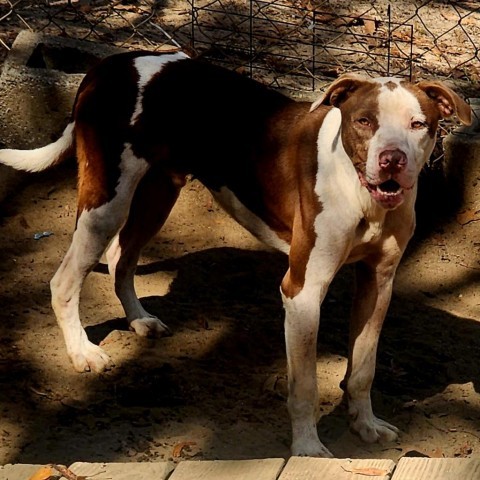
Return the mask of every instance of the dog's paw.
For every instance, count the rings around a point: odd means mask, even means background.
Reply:
[[[113,366],[113,364],[109,356],[99,347],[88,341],[85,342],[80,351],[71,353],[69,355],[76,371],[80,372],[80,373],[92,371],[98,373],[107,370]]]
[[[129,328],[133,331],[138,335],[144,337],[159,337],[170,336],[171,332],[169,328],[162,321],[155,317],[144,317],[133,320],[129,324]]]
[[[370,421],[361,421],[357,420],[352,422],[350,426],[352,430],[360,436],[362,440],[368,443],[374,443],[376,442],[385,443],[394,441],[398,439],[399,432],[398,428],[374,416]]]
[[[333,454],[318,440],[312,441],[313,440],[307,441],[300,439],[293,442],[291,447],[291,451],[293,456],[304,456],[324,458],[333,458]]]

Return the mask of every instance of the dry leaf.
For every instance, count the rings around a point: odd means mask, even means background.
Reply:
[[[65,479],[70,480],[86,480],[86,476],[79,476],[74,473],[68,468],[66,466],[60,465],[53,465],[53,468],[60,472]]]
[[[197,318],[197,323],[200,328],[207,330],[209,329],[209,323],[207,317],[203,316],[204,315],[199,315]]]
[[[42,467],[33,474],[28,480],[48,480],[52,478],[52,477],[56,478],[58,477],[53,477],[57,474],[55,470],[51,465],[47,465]]]
[[[457,222],[461,225],[465,225],[471,222],[480,220],[480,219],[477,214],[478,214],[478,210],[471,208],[473,209],[467,209],[458,213],[456,217]]]
[[[460,447],[454,454],[455,457],[463,457],[461,458],[467,457],[472,453],[473,449],[468,443],[466,443]]]
[[[91,6],[86,4],[84,5],[79,5],[75,7],[77,9],[81,12],[85,14],[89,14],[93,10]]]
[[[370,468],[355,468],[349,469],[342,467],[346,472],[352,473],[356,475],[371,476],[384,476],[388,474],[390,472],[387,470],[381,469],[369,467]]]
[[[236,68],[235,71],[240,74],[243,75],[247,74],[246,68],[244,66],[240,66]],[[208,203],[210,206],[207,208],[210,210],[212,203],[210,200]]]
[[[430,455],[431,458],[444,458],[445,456],[441,448],[436,448],[434,449],[433,449]]]
[[[175,459],[181,456],[183,451],[185,448],[196,444],[196,442],[190,441],[186,441],[178,444],[174,446],[172,455]]]
[[[21,216],[19,220],[20,226],[25,229],[29,229],[30,227],[29,223],[28,222],[24,216]]]
[[[364,25],[364,30],[367,35],[372,35],[375,33],[376,29],[376,23],[374,19],[369,19],[365,18],[363,19]]]

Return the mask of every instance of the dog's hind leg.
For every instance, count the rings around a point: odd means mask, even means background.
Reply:
[[[79,314],[79,301],[81,289],[85,278],[96,265],[109,243],[126,221],[132,198],[139,181],[147,171],[149,166],[146,161],[135,156],[130,146],[126,144],[121,156],[114,192],[109,192],[105,174],[102,168],[105,164],[102,155],[91,150],[89,159],[81,159],[83,150],[79,149],[79,163],[80,167],[78,196],[79,200],[77,226],[69,249],[62,263],[51,282],[52,304],[60,327],[64,335],[67,351],[75,369],[80,372],[93,370],[98,372],[104,370],[109,365],[109,358],[103,350],[89,341],[80,321]],[[90,138],[90,144],[94,141]]]
[[[170,334],[168,327],[159,319],[146,311],[141,304],[136,294],[134,286],[134,276],[140,253],[142,249],[153,236],[162,227],[177,199],[180,191],[185,182],[184,176],[177,176],[173,177],[167,174],[160,168],[152,167],[140,183],[134,196],[130,210],[128,220],[107,251],[107,258],[110,274],[115,278],[115,291],[123,306],[130,329],[135,331],[139,336],[162,336]]]

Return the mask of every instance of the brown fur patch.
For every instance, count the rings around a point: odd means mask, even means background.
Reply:
[[[284,240],[290,243],[297,192],[295,183],[297,175],[295,171],[298,153],[292,137],[296,122],[308,113],[309,105],[295,102],[247,78],[210,64],[190,60],[170,63],[144,88],[144,110],[135,125],[133,146],[135,154],[153,163],[162,163],[168,171],[182,174],[190,173],[215,192],[225,187],[232,191],[242,204],[259,217]]]
[[[119,104],[123,104],[108,94],[109,76],[102,63],[95,74],[88,75],[82,84],[78,95],[74,113],[76,126],[77,159],[79,167],[78,192],[78,211],[88,210],[99,207],[113,198],[115,194],[115,188],[120,175],[119,166],[123,143],[119,135],[115,135],[114,127],[126,122],[126,112],[117,119],[114,115],[119,111]],[[129,91],[134,91],[134,82],[127,86]],[[125,131],[125,125],[120,129]],[[125,104],[124,109],[129,108]]]
[[[434,106],[441,118],[446,118],[456,114],[459,120],[466,125],[470,125],[472,121],[472,109],[463,99],[447,86],[437,81],[422,81],[412,87],[418,92],[423,92]]]
[[[398,84],[392,81],[389,81],[385,83],[385,85],[388,89],[392,91],[396,89],[398,86]]]
[[[441,117],[439,110],[435,101],[430,98],[424,91],[420,89],[415,85],[406,81],[402,82],[402,86],[407,90],[411,92],[417,99],[420,105],[421,109],[425,116],[427,120],[428,128],[428,133],[431,138],[435,136],[437,131],[438,123]]]
[[[78,208],[79,212],[96,208],[111,200],[115,195],[115,191],[120,175],[120,157],[130,136],[130,119],[133,113],[138,89],[138,75],[133,65],[133,58],[139,54],[132,54],[110,56],[89,72],[83,81],[78,92],[73,114],[76,127],[77,159],[79,166],[79,175]]]
[[[316,140],[319,128],[328,109],[323,107],[309,114],[309,104],[295,102],[249,79],[213,65],[191,60],[168,63],[145,87],[142,112],[133,129],[132,143],[135,154],[156,165],[163,165],[166,171],[179,174],[191,173],[210,189],[218,191],[224,186],[236,195],[239,201],[268,225],[280,239],[290,243],[295,235],[294,228],[300,228],[298,245],[295,251],[303,260],[295,263],[294,282],[300,289],[303,285],[306,263],[314,241],[313,220],[321,208],[313,191],[317,168]]]
[[[101,152],[96,147],[96,136],[87,125],[80,124],[76,127],[77,145],[78,179],[78,194],[77,205],[79,214],[85,210],[90,210],[98,207],[108,202],[111,198],[106,185],[108,184],[107,177],[109,174],[105,170],[105,166]]]
[[[321,106],[309,114],[299,118],[295,124],[292,136],[292,145],[289,157],[294,162],[295,180],[294,185],[298,193],[296,198],[289,259],[289,269],[282,282],[282,291],[286,297],[293,298],[302,290],[305,282],[306,269],[310,254],[315,244],[316,236],[314,225],[315,218],[322,211],[322,206],[314,190],[318,166],[317,138],[319,130],[324,119],[330,108]]]
[[[358,170],[364,173],[366,164],[370,140],[378,129],[378,117],[379,113],[378,96],[381,86],[377,83],[369,82],[364,84],[348,97],[342,106],[342,142],[346,152]],[[370,126],[366,127],[357,121],[363,118],[370,120]]]

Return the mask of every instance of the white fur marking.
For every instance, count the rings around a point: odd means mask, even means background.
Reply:
[[[414,94],[400,85],[398,79],[387,78],[377,81],[383,84],[378,97],[379,108],[378,123],[379,127],[371,140],[366,168],[366,174],[367,180],[376,183],[378,175],[378,159],[381,152],[386,149],[399,149],[406,154],[408,163],[405,171],[397,176],[408,186],[415,183],[419,172],[430,154],[434,144],[434,140],[428,133],[427,129],[412,130],[410,126],[412,121],[425,121],[426,118],[418,100]],[[383,85],[388,81],[395,81],[399,86],[393,90]]]
[[[134,65],[139,75],[138,90],[135,109],[131,119],[130,124],[133,125],[142,113],[142,102],[144,90],[146,86],[155,74],[159,73],[166,64],[172,62],[189,58],[187,55],[182,52],[178,52],[178,53],[160,56],[143,56],[139,57],[134,60]]]
[[[321,213],[317,218],[315,229],[318,235],[324,236],[329,225],[334,224],[338,226],[338,233],[344,236],[348,233],[341,228],[353,225],[357,225],[362,217],[370,219],[375,218],[380,214],[381,209],[368,192],[361,184],[354,166],[345,151],[342,142],[340,133],[341,125],[341,111],[335,107],[326,116],[317,138],[318,158],[318,170],[315,188],[315,192],[324,206]],[[341,212],[342,222],[338,222],[339,211]],[[349,208],[345,210],[344,206],[349,204]],[[337,145],[333,150],[332,145]]]
[[[51,282],[52,296],[52,304],[59,324],[63,332],[68,353],[77,371],[91,370],[102,371],[108,364],[109,360],[107,355],[98,347],[92,344],[88,339],[79,319],[79,297],[83,282],[91,269],[98,261],[103,253],[107,243],[120,229],[126,220],[130,203],[138,183],[147,170],[149,165],[144,159],[136,157],[133,152],[130,144],[126,143],[121,156],[120,168],[121,172],[115,195],[111,201],[97,208],[83,211],[80,215],[70,248],[57,272]]]
[[[122,251],[119,240],[119,233],[113,239],[110,244],[110,245],[107,249],[106,254],[106,258],[108,266],[109,273],[114,279],[115,277],[116,267],[121,256]]]

